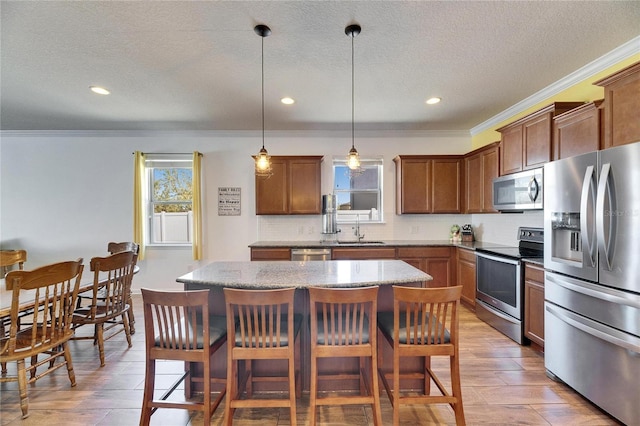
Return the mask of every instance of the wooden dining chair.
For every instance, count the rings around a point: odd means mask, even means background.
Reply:
[[[130,309],[127,299],[130,289],[134,269],[137,259],[137,255],[130,251],[117,253],[106,257],[93,257],[90,262],[90,269],[94,273],[91,305],[75,309],[72,320],[74,330],[85,325],[94,325],[94,336],[74,336],[73,340],[91,339],[98,344],[101,367],[105,365],[104,346],[105,341],[124,331],[128,345],[132,346],[131,338],[127,313]],[[113,325],[119,329],[105,336],[105,330],[111,330]]]
[[[372,406],[374,425],[382,426],[378,381],[376,328],[378,287],[372,287],[343,289],[309,288],[310,308],[311,352],[310,419],[310,425],[316,425],[317,406],[368,404]],[[323,358],[357,357],[359,361],[359,374],[318,374],[318,361]],[[348,380],[359,380],[360,393],[356,395],[334,395],[318,397],[319,380],[343,381]]]
[[[19,271],[24,269],[24,264],[27,260],[27,252],[24,250],[0,250],[0,275],[4,277],[11,267],[17,265]],[[0,319],[0,336],[5,336],[7,327],[10,323],[10,318],[11,317]],[[7,370],[6,363],[0,363],[1,374],[6,374]],[[18,316],[18,327],[21,325],[19,323],[21,316],[31,315],[30,311],[27,312],[23,312],[19,318]]]
[[[290,408],[290,423],[296,425],[296,395],[300,393],[296,385],[296,356],[300,351],[295,351],[295,344],[302,320],[302,316],[294,313],[294,297],[295,289],[261,290],[247,290],[224,288],[227,322],[227,330],[229,337],[227,356],[227,392],[225,407],[225,425],[233,424],[234,411],[238,408],[263,407],[267,408],[286,407]],[[252,360],[286,360],[288,364],[288,373],[286,377],[256,376],[253,371]],[[284,382],[288,384],[288,399],[276,398],[253,398],[253,385],[260,382]],[[244,371],[239,372],[238,361],[245,361]]]
[[[379,373],[393,408],[393,426],[399,425],[400,406],[404,404],[421,404],[448,403],[454,409],[456,425],[465,425],[460,379],[459,354],[458,315],[462,286],[438,288],[415,288],[394,286],[394,312],[378,312],[378,327],[383,337],[393,347],[393,371],[387,374],[380,368]],[[422,357],[424,361],[424,369],[418,375],[423,381],[422,395],[402,395],[401,379],[412,378],[417,374],[401,373],[401,361],[402,357]],[[431,368],[431,356],[447,356],[450,362],[451,391],[450,393]],[[431,395],[431,379],[435,383],[441,394]],[[388,384],[391,377],[393,388]]]
[[[31,271],[10,271],[6,277],[6,288],[12,291],[11,318],[9,334],[0,338],[0,362],[6,363],[17,361],[17,377],[1,376],[0,382],[18,381],[22,418],[28,417],[28,404],[27,385],[63,366],[67,367],[68,376],[72,387],[76,385],[71,355],[67,341],[74,335],[71,326],[71,318],[75,304],[83,270],[82,259],[58,263],[41,267]],[[20,306],[26,304],[33,306],[30,324],[23,322],[18,328],[18,319],[20,312]],[[49,363],[47,370],[27,379],[27,372]],[[28,368],[25,363],[26,358],[32,359]],[[47,355],[38,361],[36,357],[41,354]],[[56,361],[62,359],[61,363]]]
[[[159,408],[171,408],[203,411],[205,426],[209,426],[211,417],[226,393],[225,379],[211,377],[211,357],[227,340],[227,332],[226,317],[209,315],[209,290],[187,291],[156,291],[142,288],[146,350],[146,365],[143,404],[140,425],[145,426],[149,424],[151,415]],[[173,360],[203,364],[203,376],[198,378],[190,377],[191,381],[203,383],[203,402],[179,401],[168,401],[169,396],[190,373],[185,373],[159,398],[154,398],[156,364],[157,360]],[[212,400],[211,383],[223,384],[216,399]]]

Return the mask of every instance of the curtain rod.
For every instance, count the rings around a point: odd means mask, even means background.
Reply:
[[[149,154],[156,155],[193,155],[193,152],[179,153],[181,152],[175,153],[147,153],[143,152],[140,154],[145,155]],[[199,156],[203,156],[203,154],[199,152],[198,153]],[[135,152],[132,152],[133,155],[135,155]]]

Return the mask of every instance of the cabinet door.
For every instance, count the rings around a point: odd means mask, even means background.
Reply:
[[[447,287],[452,285],[451,272],[452,263],[450,258],[427,258],[425,261],[425,267],[424,271],[433,277],[433,280],[426,283],[426,287]]]
[[[290,209],[289,214],[321,214],[321,198],[319,194],[321,193],[321,165],[320,161],[311,159],[296,159],[290,161],[289,166]]]
[[[258,261],[265,260],[269,261],[274,260],[291,260],[291,253],[289,248],[262,248],[253,247],[251,250],[251,261]]]
[[[601,122],[602,110],[600,106],[603,101],[596,101],[562,114],[554,118],[553,129],[553,138],[554,160],[566,158],[594,151],[601,149]]]
[[[471,307],[475,307],[476,291],[476,264],[475,253],[469,250],[457,248],[458,256],[457,273],[458,285],[462,285],[463,289],[462,290],[461,300],[467,305]]]
[[[545,113],[523,123],[523,149],[524,153],[523,162],[523,170],[540,167],[551,160],[551,145],[552,113]]]
[[[498,145],[482,153],[482,212],[491,213],[496,212],[493,207],[493,179],[499,176],[499,150]]]
[[[255,177],[256,191],[256,215],[275,215],[288,214],[289,210],[288,187],[288,161],[272,157],[271,159],[273,175],[269,178]]]
[[[517,125],[510,128],[505,129],[502,131],[500,152],[500,175],[504,175],[524,170],[523,169],[523,154],[522,150],[523,144],[523,129],[522,125]]]
[[[524,300],[525,304],[524,309],[524,332],[525,336],[535,343],[542,347],[544,346],[544,271],[542,268],[525,263],[525,269]]]
[[[462,211],[461,206],[461,161],[458,159],[433,159],[432,162],[432,182],[431,187],[432,191],[431,210],[432,213],[459,213]]]
[[[400,214],[410,213],[427,213],[431,211],[431,198],[430,194],[431,182],[431,161],[424,159],[402,159],[400,162],[400,176],[397,177],[397,187],[396,189],[398,198],[396,202],[400,207]]]
[[[483,190],[484,192],[482,177],[482,155],[479,153],[465,159],[465,183],[466,205],[466,213],[478,213],[482,212],[483,206]]]

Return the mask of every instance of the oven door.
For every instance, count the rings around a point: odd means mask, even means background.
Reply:
[[[513,317],[518,320],[522,320],[521,269],[521,264],[519,260],[489,254],[482,252],[476,252],[477,266],[477,298],[489,305]]]

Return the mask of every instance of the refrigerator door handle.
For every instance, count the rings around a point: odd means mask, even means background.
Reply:
[[[615,189],[610,181],[611,173],[611,167],[610,163],[606,163],[602,167],[598,186],[596,204],[596,220],[597,232],[599,236],[598,241],[599,248],[603,255],[607,269],[612,270],[611,263],[612,265],[613,247],[615,242],[616,214],[616,210]],[[605,198],[608,199],[608,209],[605,211]],[[607,218],[608,228],[605,224],[605,218]]]
[[[588,211],[591,204],[595,198],[596,186],[594,170],[594,166],[590,165],[586,169],[583,181],[582,190],[580,212],[580,216],[582,240],[582,246],[585,247],[589,258],[591,267],[596,267],[596,262],[597,246],[595,243],[595,227],[593,221],[593,212]]]
[[[545,274],[545,280],[568,290],[600,300],[630,307],[640,309],[640,298],[616,290],[604,288],[588,283],[579,281],[566,277],[562,277],[550,274]]]
[[[617,346],[621,347],[625,349],[634,356],[640,356],[640,340],[631,336],[623,336],[621,332],[619,336],[614,336],[605,328],[599,324],[586,318],[580,316],[568,311],[558,309],[546,302],[545,307],[546,311],[560,320],[588,334]]]

